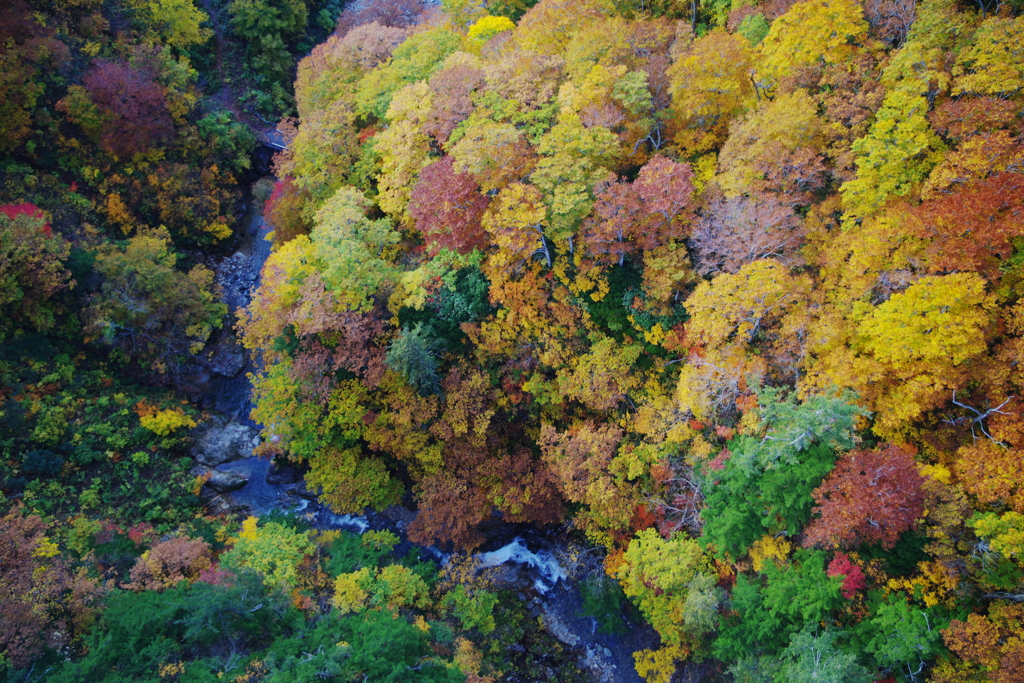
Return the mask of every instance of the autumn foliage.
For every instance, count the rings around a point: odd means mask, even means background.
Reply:
[[[469,253],[474,249],[487,247],[488,237],[479,223],[489,203],[488,198],[479,192],[476,182],[468,174],[455,172],[453,162],[449,156],[422,169],[417,184],[410,197],[410,213],[416,223],[416,227],[435,251],[442,248],[447,248],[460,253]]]
[[[403,4],[371,4],[304,62],[299,76],[300,127],[313,132],[329,112],[351,112],[360,148],[341,150],[329,174],[296,170],[289,214],[313,220],[308,236],[284,229],[244,324],[245,343],[272,361],[258,384],[257,416],[275,426],[274,452],[308,462],[327,499],[352,510],[367,502],[392,503],[406,487],[417,504],[411,539],[473,550],[495,520],[544,524],[569,516],[575,529],[609,549],[607,567],[662,636],[662,648],[637,654],[637,668],[651,680],[668,680],[678,659],[708,652],[725,660],[736,679],[801,680],[805,666],[832,680],[917,679],[943,648],[939,634],[966,584],[1016,586],[1020,575],[1012,538],[1021,491],[1007,474],[1024,444],[1015,402],[1024,388],[1014,369],[1020,347],[1020,89],[1012,85],[1019,58],[998,48],[1019,29],[1018,19],[980,16],[940,2],[786,2],[680,7],[616,2],[612,8],[543,0],[521,14],[445,3],[442,23],[412,31]],[[353,311],[373,322],[352,346]],[[317,370],[340,367],[346,357],[357,381]],[[334,193],[307,190],[348,174]]]
[[[660,641],[633,654],[637,672],[650,681],[671,681],[686,658],[693,678],[757,681],[1019,681],[1022,676],[1019,603],[1024,599],[1024,375],[1024,52],[1021,2],[925,0],[782,0],[702,3],[576,0],[408,1],[234,0],[204,9],[194,0],[14,0],[0,11],[0,490],[27,508],[3,518],[12,556],[3,566],[0,667],[65,666],[83,681],[108,676],[200,680],[199,661],[240,680],[381,679],[384,664],[411,680],[572,678],[568,665],[528,668],[507,644],[516,622],[472,559],[500,525],[527,525],[582,550],[565,553],[603,618],[650,624]],[[263,428],[256,453],[302,473],[301,491],[339,515],[381,511],[406,541],[456,554],[434,584],[432,559],[386,565],[374,542],[307,530],[298,519],[247,519],[239,533],[194,517],[218,482],[183,458],[219,407],[221,354],[251,374],[252,404],[229,409]],[[105,649],[115,636],[141,623],[160,643],[191,643],[133,663]],[[105,520],[104,509],[142,499],[146,523]],[[213,605],[223,628],[208,647],[190,640]],[[85,635],[102,578],[110,617]],[[267,250],[259,280],[236,265]],[[252,157],[257,129],[278,154]]]
[[[76,572],[60,554],[58,546],[46,536],[47,526],[38,516],[24,516],[16,508],[0,520],[0,639],[5,654],[15,666],[23,667],[29,664],[47,648],[67,647],[88,628],[95,616],[98,601],[102,594],[101,587],[82,570]]]
[[[40,329],[48,329],[54,325],[54,308],[48,300],[57,293],[75,285],[63,262],[69,256],[70,246],[60,235],[54,235],[41,210],[37,206],[26,204],[0,206],[0,308],[15,320],[31,324]]]
[[[100,140],[101,146],[110,153],[126,157],[142,152],[164,143],[173,131],[171,116],[164,98],[164,90],[153,79],[153,74],[120,62],[98,61],[84,78],[84,85],[90,100],[97,108],[102,118]]]
[[[848,599],[852,599],[859,591],[865,588],[866,584],[864,573],[859,566],[851,562],[849,558],[845,553],[839,552],[830,563],[827,572],[829,576],[842,576],[843,578],[841,589],[843,596]]]
[[[185,537],[179,537],[156,544],[140,558],[130,572],[131,581],[125,587],[135,590],[160,590],[173,587],[180,581],[196,580],[211,566],[210,547],[206,542]]]
[[[923,506],[922,477],[918,474],[912,453],[891,444],[883,450],[849,452],[837,461],[835,468],[813,495],[816,503],[815,511],[819,517],[811,522],[805,532],[804,544],[850,548],[865,543],[877,543],[885,547],[891,547],[903,532],[911,528],[921,514]]]

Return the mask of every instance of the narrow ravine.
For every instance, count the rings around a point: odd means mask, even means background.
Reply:
[[[306,488],[300,471],[290,465],[280,466],[269,459],[251,455],[259,441],[261,428],[250,416],[253,407],[251,373],[259,372],[259,360],[242,349],[231,330],[225,330],[210,346],[205,363],[211,373],[204,383],[200,405],[214,416],[212,423],[196,434],[193,455],[198,462],[196,473],[211,476],[204,493],[212,510],[260,516],[276,510],[303,516],[317,529],[340,529],[360,534],[370,530],[387,529],[399,535],[406,547],[418,547],[444,565],[451,557],[439,549],[411,544],[405,532],[414,512],[397,506],[383,512],[357,516],[335,513]],[[570,556],[569,539],[562,530],[538,530],[526,525],[498,524],[486,531],[487,540],[474,556],[478,571],[489,571],[489,577],[527,603],[534,617],[542,619],[548,631],[579,657],[580,665],[593,673],[596,682],[642,683],[634,669],[632,652],[657,646],[657,635],[639,619],[625,635],[599,634],[596,619],[582,615],[583,602],[576,575],[558,559]],[[236,252],[216,265],[217,281],[233,321],[238,311],[248,305],[259,284],[261,272],[271,250],[267,225],[262,216],[262,202],[256,201],[250,188]]]

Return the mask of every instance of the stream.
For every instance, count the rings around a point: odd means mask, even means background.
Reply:
[[[217,282],[221,286],[224,302],[228,305],[230,319],[234,320],[237,312],[250,304],[252,294],[258,286],[262,269],[271,252],[271,243],[266,237],[270,229],[262,217],[262,209],[251,197],[250,190],[246,213],[242,222],[241,236],[237,251],[217,267]],[[260,428],[249,418],[253,407],[251,382],[248,375],[258,369],[258,359],[252,359],[248,352],[243,352],[243,364],[234,376],[217,376],[211,380],[206,396],[210,399],[207,408],[254,428]]]
[[[360,534],[370,530],[388,529],[399,535],[406,546],[411,547],[404,531],[416,513],[398,506],[360,516],[336,514],[307,489],[298,469],[252,455],[252,448],[258,443],[261,426],[252,421],[252,385],[248,374],[259,371],[259,359],[242,350],[229,331],[223,331],[210,345],[205,364],[207,371],[197,384],[201,394],[200,406],[214,416],[213,425],[197,435],[193,455],[199,463],[195,471],[213,475],[204,492],[213,511],[259,515],[277,510],[303,516],[317,529],[341,529]],[[581,667],[589,670],[600,683],[643,683],[634,671],[633,651],[657,647],[657,636],[646,623],[633,624],[626,635],[598,634],[596,619],[582,616],[582,600],[577,584],[558,558],[568,556],[568,540],[563,532],[539,530],[527,525],[498,524],[486,532],[487,540],[474,556],[479,570],[487,569],[528,604],[533,615],[542,618],[549,632],[578,655]],[[231,316],[250,302],[271,249],[261,207],[249,191],[246,214],[240,222],[237,252],[216,264],[215,271]],[[450,557],[436,548],[416,545],[443,565]]]

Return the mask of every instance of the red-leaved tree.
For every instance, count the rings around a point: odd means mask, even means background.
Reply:
[[[120,157],[128,157],[160,145],[171,137],[174,132],[173,122],[164,97],[164,88],[155,81],[150,74],[120,62],[98,59],[83,80],[90,99],[108,120],[102,129],[99,143],[104,150]]]
[[[814,511],[818,516],[806,527],[803,546],[854,547],[863,543],[877,543],[886,548],[893,547],[901,534],[911,528],[922,513],[924,496],[921,486],[924,480],[919,473],[911,452],[893,444],[882,450],[852,451],[841,456],[832,472],[813,493],[816,504]]]
[[[590,252],[609,265],[623,262],[626,257],[641,251],[649,251],[681,237],[691,215],[689,207],[693,188],[691,167],[658,155],[653,157],[644,166],[633,183],[614,183],[598,194],[593,217],[585,228],[585,238]]]
[[[931,269],[936,272],[963,271],[977,271],[993,280],[999,280],[1002,262],[1013,252],[1014,240],[1024,236],[1024,225],[1020,219],[1024,210],[1024,174],[1007,172],[995,174],[985,179],[970,183],[958,191],[924,202],[911,213],[911,225],[916,235],[931,240]]]
[[[853,563],[846,553],[839,552],[828,566],[827,573],[829,577],[842,576],[843,580],[841,587],[841,593],[847,599],[852,599],[858,592],[866,587],[865,575],[859,566]]]
[[[304,202],[301,191],[289,175],[276,182],[270,197],[266,201],[264,205],[264,217],[272,230],[275,244],[280,245],[301,234],[308,234],[311,227],[310,222],[302,215],[302,209]]]
[[[470,175],[455,172],[451,158],[446,157],[423,168],[417,184],[411,194],[409,210],[415,221],[416,227],[424,236],[433,252],[445,247],[465,254],[476,248],[483,249],[488,245],[487,234],[481,226],[480,219],[490,203],[490,199],[479,192],[477,183]]]

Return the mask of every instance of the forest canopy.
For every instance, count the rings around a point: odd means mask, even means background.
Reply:
[[[253,374],[254,421],[263,427],[257,454],[300,469],[308,487],[338,514],[408,508],[407,540],[469,558],[497,523],[557,529],[603,559],[593,581],[613,586],[655,632],[657,644],[634,653],[635,670],[650,683],[666,683],[687,665],[731,681],[1018,681],[1024,678],[1024,373],[1024,5],[946,0],[786,0],[683,3],[624,0],[448,1],[368,0],[348,8],[318,0],[232,0],[212,16],[189,0],[127,3],[116,17],[102,3],[17,1],[0,13],[0,145],[5,172],[0,211],[0,402],[5,494],[19,501],[0,522],[11,556],[0,561],[0,671],[24,671],[37,660],[54,666],[54,680],[92,680],[115,668],[130,680],[204,680],[224,670],[226,642],[239,649],[235,680],[307,680],[300,646],[338,681],[377,675],[384,680],[517,680],[497,648],[526,617],[489,587],[392,551],[399,538],[339,535],[276,519],[204,517],[182,464],[191,429],[210,416],[177,399],[199,354],[232,329],[262,368]],[[248,198],[262,207],[274,245],[249,304],[229,311],[206,257],[233,242],[256,120],[211,103],[224,58],[244,66],[253,115],[283,115],[273,185]],[[138,479],[179,477],[178,493],[160,495],[159,534],[128,524],[116,493],[76,473],[91,466]],[[134,39],[112,40],[116,18],[129,22]],[[77,492],[74,506],[46,502],[67,489]],[[139,656],[110,647],[139,636]],[[215,627],[202,618],[217,606],[227,614]],[[390,654],[374,649],[377,636],[397,643]],[[266,611],[242,609],[261,594]]]
[[[470,550],[482,540],[478,527],[493,518],[542,524],[565,520],[607,551],[606,567],[661,635],[662,649],[636,655],[639,672],[666,681],[676,660],[718,656],[738,680],[804,680],[806,667],[830,667],[835,680],[975,676],[1009,681],[1015,670],[1008,652],[985,661],[957,658],[961,625],[1012,604],[1021,564],[975,531],[1015,513],[1012,482],[995,483],[1021,467],[1016,341],[1022,219],[1015,201],[1021,150],[1016,8],[920,3],[796,2],[692,8],[543,0],[518,17],[456,2],[401,34],[382,23],[343,27],[299,64],[297,143],[280,157],[282,225],[287,227],[242,327],[244,343],[267,354],[268,371],[257,384],[257,413],[271,435],[264,449],[305,463],[331,503],[352,511],[395,502],[405,487],[418,503],[410,538]],[[361,141],[339,155],[335,135]],[[892,642],[891,628],[904,629],[904,645]],[[327,118],[346,125],[324,135]]]

